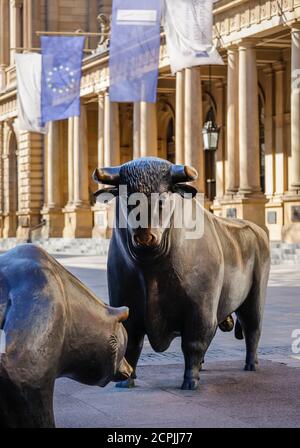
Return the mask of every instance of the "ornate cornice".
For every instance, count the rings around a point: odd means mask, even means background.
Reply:
[[[255,36],[261,37],[291,26],[298,21],[300,21],[300,0],[261,0],[260,2],[252,0],[238,0],[234,1],[226,0],[222,0],[215,5],[214,12],[214,36],[219,45],[223,47],[246,37]]]

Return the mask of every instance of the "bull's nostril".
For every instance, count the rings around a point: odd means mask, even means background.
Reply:
[[[134,244],[141,246],[153,246],[157,243],[158,239],[157,236],[152,233],[146,233],[148,234],[138,235],[134,235],[133,238]]]
[[[152,234],[149,236],[151,236],[151,240],[149,241],[153,244],[156,244],[158,239],[156,235]]]

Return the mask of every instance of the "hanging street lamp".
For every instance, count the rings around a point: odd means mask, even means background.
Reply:
[[[207,121],[204,125],[203,129],[202,130],[203,138],[204,150],[209,151],[215,151],[218,149],[218,145],[220,132],[220,127],[219,127],[212,121]]]
[[[220,132],[220,127],[217,126],[214,120],[214,114],[212,113],[207,118],[207,120],[202,130],[204,150],[207,151],[215,151],[218,149],[218,145]],[[211,66],[209,66],[209,92],[211,95]]]

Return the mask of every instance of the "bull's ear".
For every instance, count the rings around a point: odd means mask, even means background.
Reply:
[[[94,193],[94,195],[95,199],[96,199],[100,198],[100,202],[102,203],[106,203],[109,202],[119,195],[119,188],[117,187],[107,187],[109,188],[105,188],[101,189]]]
[[[187,197],[191,197],[194,198],[197,194],[198,193],[197,189],[189,185],[185,184],[177,184],[173,186],[173,192],[178,194],[182,196],[183,198]]]

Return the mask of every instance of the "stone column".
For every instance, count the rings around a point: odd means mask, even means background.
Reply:
[[[175,139],[176,147],[176,164],[184,164],[184,141],[185,137],[184,130],[184,102],[185,98],[184,95],[185,81],[185,77],[184,70],[177,72],[176,77],[176,135]]]
[[[291,59],[291,70],[292,74],[291,93],[291,160],[289,178],[289,190],[300,194],[300,125],[299,127],[300,119],[300,27],[293,27],[291,35],[292,40]]]
[[[225,189],[225,166],[224,159],[225,159],[224,142],[224,93],[225,87],[222,80],[219,80],[216,84],[216,92],[217,114],[216,120],[218,126],[220,126],[219,142],[218,147],[216,154],[216,197],[220,198],[224,195]]]
[[[89,188],[88,175],[89,177],[88,165],[87,120],[85,107],[82,104],[80,117],[73,117],[73,125],[69,121],[69,132],[73,130],[71,137],[69,137],[69,149],[70,151],[73,139],[73,151],[71,161],[69,157],[68,163],[72,162],[73,168],[73,187],[71,184],[71,179],[69,179],[69,188],[71,187],[71,191],[69,191],[69,203],[65,209],[65,226],[63,235],[67,238],[87,238],[92,236],[92,226],[93,220],[89,197]],[[71,195],[73,189],[73,203],[70,203]],[[69,166],[69,174],[71,169]]]
[[[258,82],[256,56],[256,51],[254,46],[254,42],[249,40],[240,44],[239,51],[239,156],[240,173],[239,180],[239,190],[232,201],[231,210],[227,210],[227,216],[231,217],[234,213],[239,218],[249,220],[254,222],[261,226],[265,226],[266,216],[265,208],[266,200],[261,191],[260,182],[260,157],[259,134]]]
[[[284,114],[285,104],[285,97],[284,93],[285,89],[284,80],[284,73],[285,67],[281,62],[277,62],[279,63],[274,64],[275,76],[275,145],[275,194],[281,197],[286,189],[285,174],[285,164],[286,160],[285,151],[284,130],[285,122]],[[299,128],[299,122],[298,125]]]
[[[83,105],[81,108],[81,113],[80,117],[74,117],[74,205],[77,207],[89,207],[89,191],[88,187],[89,183],[88,178],[88,153],[87,130],[87,121],[86,110]]]
[[[33,15],[32,0],[25,0],[24,5],[24,21],[25,25],[24,30],[24,46],[29,49],[33,47],[32,41],[33,23]],[[54,3],[56,2],[51,2]]]
[[[68,119],[68,206],[73,206],[74,198],[74,156],[73,152],[74,142],[74,118],[72,117]]]
[[[202,136],[203,121],[202,100],[202,95],[201,74],[199,68],[189,68],[185,70],[185,108],[184,112],[185,118],[185,164],[193,166],[198,172],[199,177],[195,184],[198,188],[200,192],[205,192],[205,181],[204,156]]]
[[[121,158],[120,155],[120,133],[119,104],[114,102],[110,102],[109,89],[105,94],[104,128],[105,152],[105,166],[116,166],[120,165]],[[104,236],[111,237],[111,227],[108,226],[113,222],[114,216],[114,211],[113,202],[104,207],[105,213],[102,214],[101,222],[102,232],[106,232]]]
[[[3,168],[3,163],[4,143],[4,123],[0,121],[0,238],[4,237],[3,236],[3,209],[4,204],[3,202],[4,198],[4,194],[3,187],[4,187],[3,182],[3,173],[4,175]]]
[[[283,197],[284,205],[284,226],[282,232],[282,237],[285,242],[290,243],[300,243],[300,219],[299,215],[300,205],[300,125],[299,127],[300,119],[300,25],[296,24],[292,26],[291,35],[291,155],[288,166],[288,193]]]
[[[104,94],[100,93],[98,97],[98,167],[103,167],[104,165],[104,153],[105,149],[104,134]]]
[[[134,102],[133,123],[133,158],[135,159],[140,157],[141,145],[141,106],[140,102],[136,102],[135,104]]]
[[[246,195],[258,193],[261,191],[260,184],[260,161],[259,138],[258,94],[258,84],[256,58],[256,51],[252,42],[243,42],[239,48],[239,134],[240,156],[240,185],[239,194]]]
[[[60,137],[60,123],[56,121],[49,123],[49,131],[46,140],[46,155],[45,159],[46,167],[46,181],[45,190],[46,194],[44,207],[42,211],[43,218],[45,219],[47,224],[42,229],[42,234],[43,238],[58,237],[62,237],[63,231],[64,219],[62,211],[62,195],[63,187],[61,154]]]
[[[118,166],[120,163],[120,135],[119,112],[119,107],[118,103],[110,102],[109,91],[105,92],[105,101],[104,124],[105,153],[104,158],[105,162],[105,166]]]
[[[5,87],[5,69],[9,62],[9,27],[9,3],[5,0],[0,0],[0,93]]]
[[[10,0],[10,49],[11,47],[10,54],[10,64],[13,65],[14,63],[15,48],[19,47],[21,42],[21,29],[19,9],[21,5],[21,1],[17,0]]]
[[[226,179],[226,193],[232,195],[238,191],[239,183],[239,110],[239,99],[238,95],[239,77],[239,69],[238,65],[239,56],[237,48],[232,48],[228,50],[227,86],[227,156]]]
[[[47,139],[47,200],[47,204],[49,208],[55,208],[61,206],[61,170],[60,149],[59,122],[50,122],[49,125],[49,131]]]
[[[157,108],[156,103],[151,103],[141,102],[141,157],[147,157],[152,156],[157,157],[158,151],[158,143],[157,120]]]
[[[105,119],[105,97],[103,92],[98,95],[98,167],[104,167],[105,163],[105,149],[106,145],[105,138],[105,131],[104,127]],[[92,210],[94,214],[94,225],[92,233],[93,238],[106,237],[107,225],[107,207],[97,201]],[[103,186],[99,185],[99,189]],[[96,190],[96,183],[95,188]]]
[[[44,164],[44,138],[41,134],[26,132],[19,132],[18,139],[18,163],[19,179],[18,186],[19,194],[18,217],[18,221],[17,238],[22,241],[26,240],[30,235],[33,239],[40,236],[41,229],[30,232],[30,228],[33,228],[41,223],[41,212],[44,202],[44,182],[45,176],[42,168]]]
[[[273,72],[272,65],[264,70],[265,80],[265,99],[266,97],[265,106],[265,179],[266,177],[265,186],[265,194],[268,196],[272,196],[275,191],[275,184],[274,180],[275,168],[274,152],[273,131]]]

